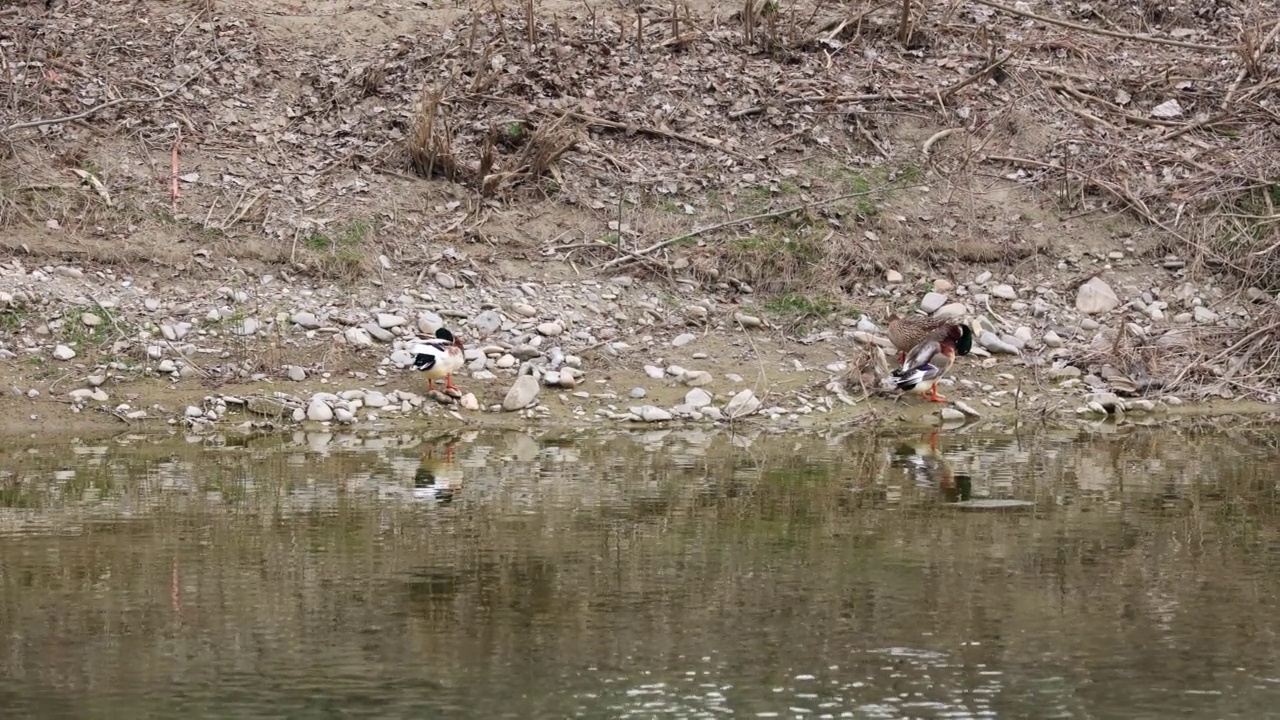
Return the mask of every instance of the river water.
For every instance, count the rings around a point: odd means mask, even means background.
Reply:
[[[680,430],[602,434],[540,431],[431,434],[303,433],[244,438],[119,436],[110,440],[12,443],[0,455],[0,717],[71,718],[462,718],[1280,718],[1280,520],[1277,428],[1240,424],[1225,430],[1098,426],[1070,431],[880,435],[864,430],[802,435]]]

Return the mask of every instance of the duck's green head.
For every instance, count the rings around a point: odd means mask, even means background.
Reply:
[[[974,330],[967,324],[957,324],[947,338],[952,341],[957,355],[962,356],[968,355],[972,349],[975,336]]]

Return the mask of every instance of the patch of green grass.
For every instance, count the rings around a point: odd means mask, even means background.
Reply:
[[[25,308],[12,307],[0,310],[0,331],[10,332],[14,332],[23,326],[28,319],[29,315]]]
[[[374,223],[363,221],[354,221],[335,227],[331,233],[314,232],[307,237],[304,242],[307,247],[318,252],[336,252],[360,247],[375,228]]]
[[[906,163],[899,166],[894,174],[895,179],[905,184],[911,184],[921,182],[925,176],[925,172],[920,166],[910,163]]]
[[[60,332],[60,339],[67,344],[81,349],[100,346],[122,335],[128,335],[128,329],[120,324],[119,320],[106,308],[96,305],[78,305],[64,310]],[[99,324],[93,326],[84,324],[83,317],[87,314],[92,314],[100,320]]]
[[[364,268],[366,257],[365,243],[379,228],[379,221],[356,220],[337,226],[328,232],[315,231],[304,238],[303,245],[318,256],[317,268],[322,276],[351,279],[360,275]]]

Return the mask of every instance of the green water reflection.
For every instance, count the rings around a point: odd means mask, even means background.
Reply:
[[[532,718],[767,717],[1252,718],[1280,716],[1280,519],[1277,512],[1277,430],[1243,427],[1231,432],[1128,428],[1107,433],[959,434],[889,437],[860,432],[808,436],[667,431],[596,435],[470,432],[451,436],[318,434],[243,439],[141,438],[4,448],[0,477],[0,706],[3,717],[435,717]],[[954,500],[1029,500],[1032,509],[965,512]]]

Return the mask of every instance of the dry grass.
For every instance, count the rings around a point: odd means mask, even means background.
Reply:
[[[451,108],[446,99],[447,83],[431,83],[424,88],[414,110],[406,147],[411,167],[417,175],[425,179],[441,179],[465,185],[486,198],[505,196],[521,185],[535,185],[544,178],[551,178],[556,187],[563,186],[563,179],[556,166],[561,157],[573,148],[580,138],[580,132],[570,113],[563,113],[548,122],[509,117],[492,122],[485,133],[460,132],[450,120]]]
[[[1173,329],[1155,338],[1146,337],[1132,331],[1125,325],[1102,333],[1091,351],[1074,359],[1072,363],[1107,380],[1111,389],[1122,395],[1143,395],[1156,392],[1196,397],[1272,399],[1280,379],[1280,310],[1271,309],[1258,314],[1249,326],[1242,328],[1215,326],[1189,326]]]

